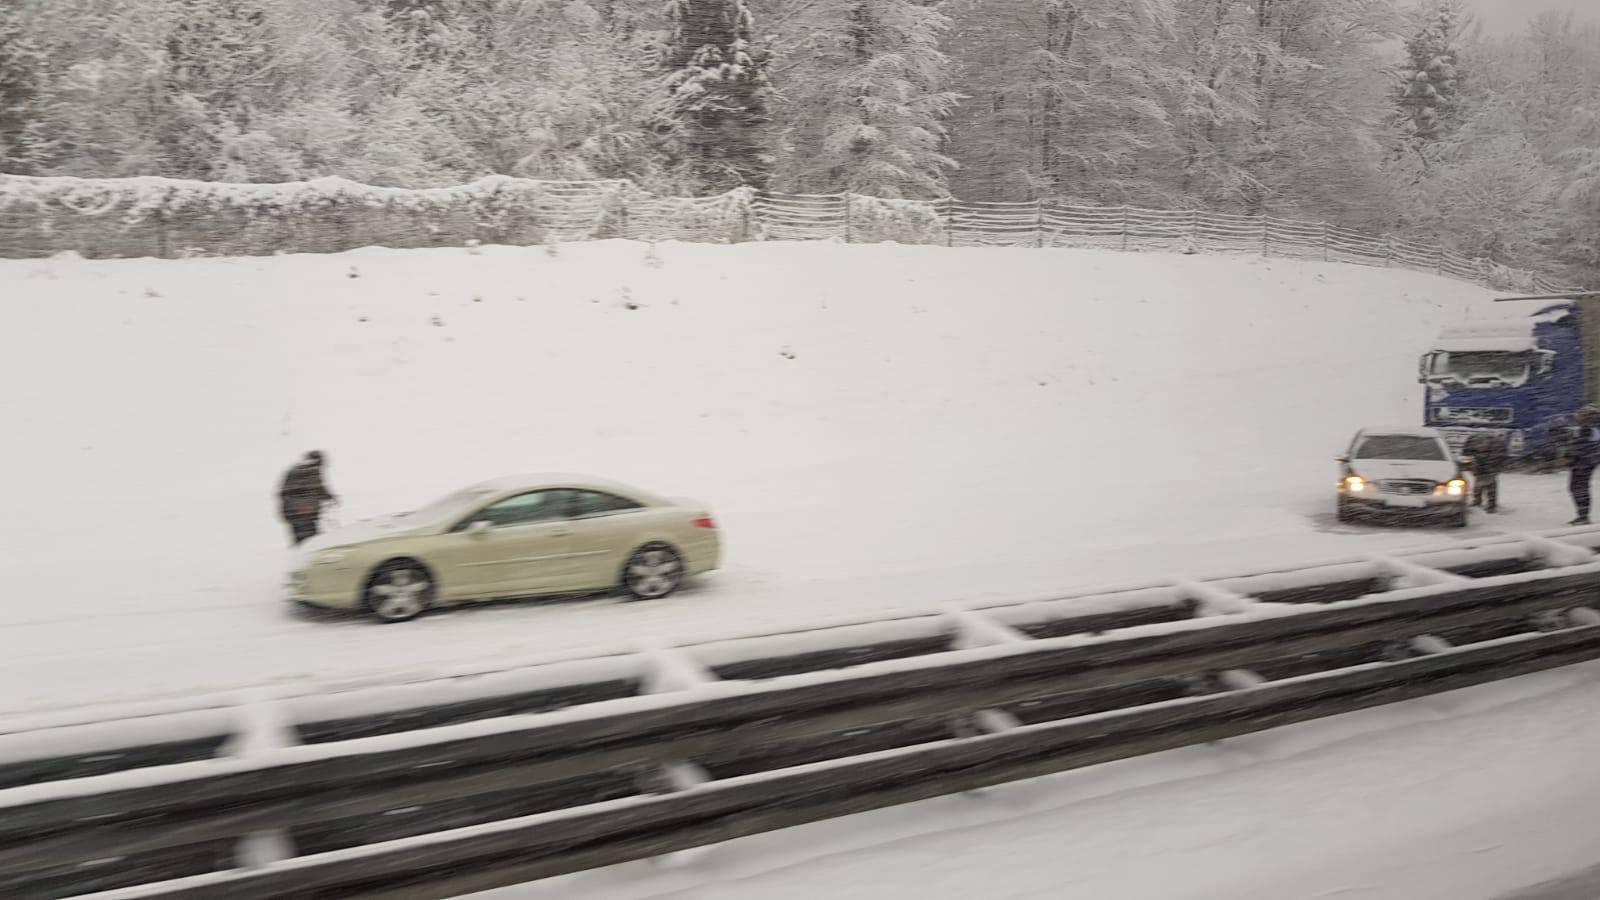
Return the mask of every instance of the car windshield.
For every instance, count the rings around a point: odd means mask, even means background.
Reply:
[[[414,519],[419,522],[425,522],[443,518],[458,510],[462,509],[489,495],[491,491],[481,488],[466,488],[452,493],[416,510],[400,514],[404,517]]]
[[[1435,357],[1431,377],[1457,380],[1468,384],[1475,383],[1496,382],[1514,384],[1524,383],[1528,378],[1530,355],[1525,352],[1482,351],[1478,352],[1454,352],[1440,353]]]
[[[1447,459],[1438,440],[1424,436],[1406,435],[1375,435],[1366,438],[1362,441],[1355,456],[1361,459],[1419,460],[1430,461],[1441,461]]]

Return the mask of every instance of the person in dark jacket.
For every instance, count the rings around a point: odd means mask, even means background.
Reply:
[[[1487,513],[1496,513],[1498,506],[1498,475],[1504,470],[1507,460],[1507,453],[1504,440],[1492,434],[1476,434],[1468,440],[1465,449],[1471,460],[1471,468],[1474,474],[1474,491],[1473,504],[1484,508]]]
[[[1580,410],[1576,417],[1577,426],[1570,431],[1565,448],[1565,464],[1570,467],[1569,489],[1578,515],[1569,525],[1585,525],[1590,523],[1591,493],[1591,480],[1596,467],[1600,465],[1600,409],[1591,406]]]
[[[324,504],[338,500],[327,488],[323,478],[324,455],[319,451],[311,451],[299,462],[290,468],[283,478],[279,492],[281,515],[292,531],[292,544],[297,545],[319,533],[319,522]]]

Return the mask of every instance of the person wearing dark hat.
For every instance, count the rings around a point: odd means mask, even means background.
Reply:
[[[1600,409],[1589,406],[1578,411],[1575,418],[1577,425],[1571,432],[1565,448],[1565,462],[1570,468],[1569,489],[1578,515],[1569,525],[1586,525],[1590,523],[1591,492],[1591,481],[1596,468],[1600,465]]]
[[[283,478],[279,492],[281,514],[291,531],[293,544],[297,545],[319,533],[319,523],[324,504],[338,500],[327,488],[323,478],[324,454],[320,451],[312,451],[290,468]]]
[[[1469,438],[1464,449],[1471,459],[1471,468],[1474,474],[1474,484],[1473,505],[1482,507],[1488,513],[1496,513],[1498,508],[1498,477],[1505,467],[1507,459],[1506,445],[1502,437],[1481,432]]]

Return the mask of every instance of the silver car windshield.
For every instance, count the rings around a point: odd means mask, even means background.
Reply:
[[[1447,459],[1438,441],[1424,436],[1402,435],[1373,435],[1362,440],[1355,457],[1362,459],[1441,461]]]

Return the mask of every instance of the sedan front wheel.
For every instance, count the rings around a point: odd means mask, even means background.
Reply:
[[[363,599],[366,608],[378,618],[386,622],[401,622],[415,618],[432,605],[435,593],[435,585],[427,570],[417,563],[406,561],[393,561],[382,566],[375,572],[368,584]]]
[[[660,544],[647,546],[636,551],[624,566],[622,582],[624,589],[632,598],[642,600],[660,599],[670,594],[678,588],[684,577],[685,572],[682,560],[672,548]]]

